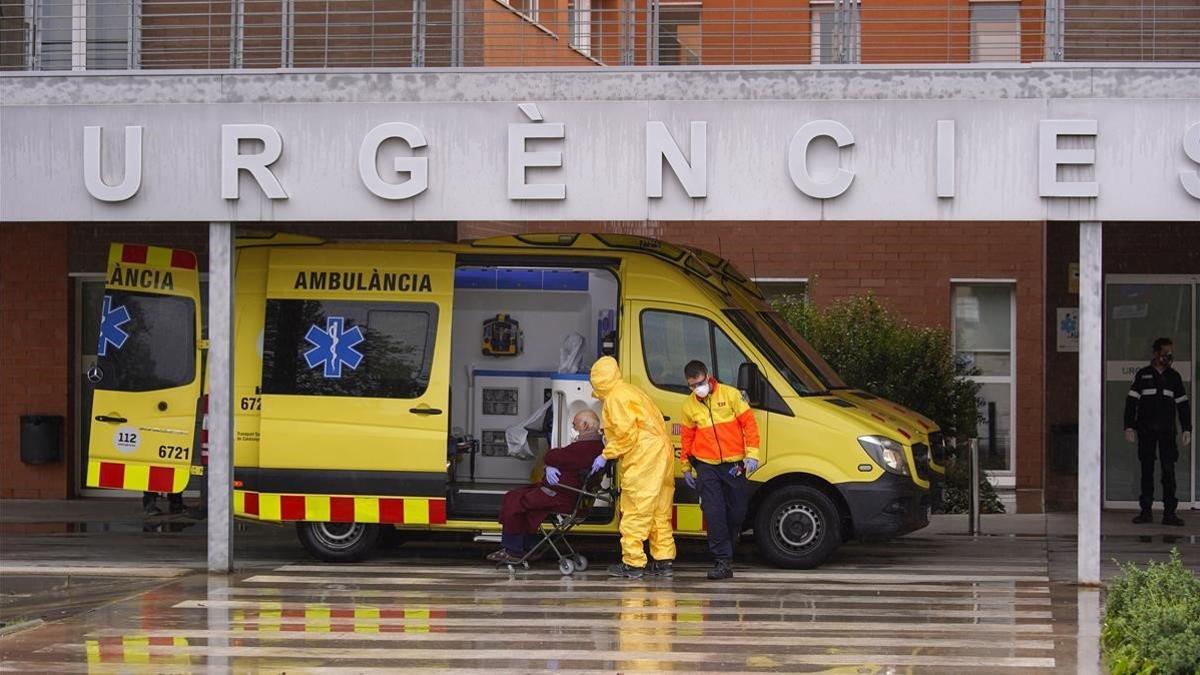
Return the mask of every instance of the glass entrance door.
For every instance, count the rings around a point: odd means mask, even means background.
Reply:
[[[1126,441],[1123,432],[1123,412],[1133,374],[1150,362],[1152,342],[1159,337],[1169,337],[1174,342],[1175,368],[1182,376],[1190,398],[1194,398],[1197,375],[1196,345],[1198,328],[1197,313],[1197,294],[1200,289],[1200,277],[1181,277],[1112,275],[1106,279],[1105,306],[1104,464],[1103,481],[1105,507],[1136,508],[1139,491],[1139,464],[1135,445]],[[1180,457],[1176,464],[1177,496],[1183,509],[1196,502],[1200,479],[1196,475],[1195,439],[1191,446],[1180,448]],[[1156,511],[1161,509],[1161,486],[1156,474]],[[1193,403],[1193,427],[1196,407]]]

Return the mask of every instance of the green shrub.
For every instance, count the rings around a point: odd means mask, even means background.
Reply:
[[[1150,562],[1144,570],[1132,564],[1122,566],[1123,574],[1110,584],[1106,597],[1106,614],[1101,636],[1103,652],[1112,675],[1200,675],[1200,578],[1183,566],[1176,548],[1167,563]]]
[[[934,420],[947,435],[964,439],[974,435],[979,420],[978,385],[965,377],[977,374],[955,355],[950,332],[944,328],[916,326],[891,312],[872,294],[840,299],[823,308],[803,298],[783,296],[772,301],[776,308],[822,355],[849,386],[863,389],[918,411]],[[950,460],[941,510],[951,513],[966,512],[968,503],[969,464],[964,457]],[[998,513],[1004,510],[992,486],[985,478],[980,478],[981,510],[985,513]]]
[[[970,464],[965,454],[952,457],[947,466],[947,473],[941,496],[941,504],[936,506],[936,510],[943,513],[965,513],[969,511],[970,496],[968,488],[970,479]],[[980,513],[1004,513],[1005,509],[992,485],[981,472],[980,483]]]

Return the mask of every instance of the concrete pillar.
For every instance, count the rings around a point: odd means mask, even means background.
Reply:
[[[1100,530],[1102,438],[1102,400],[1103,370],[1102,349],[1103,303],[1102,295],[1103,283],[1102,257],[1103,251],[1102,222],[1081,222],[1079,227],[1080,293],[1079,314],[1080,318],[1078,418],[1079,424],[1077,566],[1078,583],[1090,585],[1100,584]]]
[[[208,322],[209,344],[207,363],[209,389],[208,406],[208,428],[209,460],[206,479],[208,483],[208,569],[210,573],[228,573],[232,571],[232,474],[233,418],[232,398],[233,388],[232,334],[233,322],[233,224],[226,222],[212,222],[209,227],[209,318]]]

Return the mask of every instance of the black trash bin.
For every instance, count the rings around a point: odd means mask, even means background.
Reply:
[[[63,417],[50,415],[22,415],[20,419],[20,456],[23,463],[36,465],[62,461],[62,437]]]

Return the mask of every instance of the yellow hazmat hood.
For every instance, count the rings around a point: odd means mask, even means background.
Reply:
[[[597,360],[593,365],[590,372],[590,379],[593,389],[593,395],[599,399],[603,399],[617,386],[622,383],[622,375],[617,361],[608,355]]]

